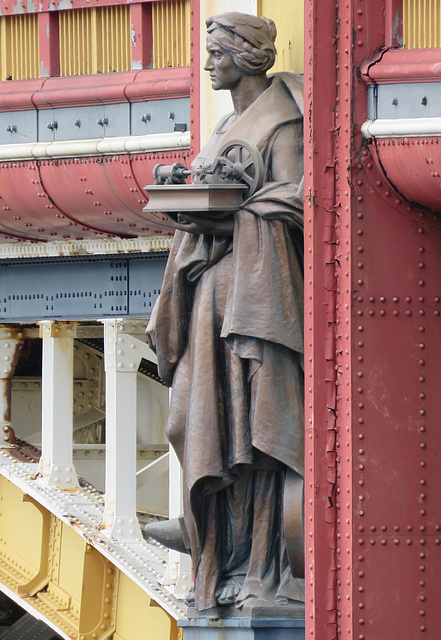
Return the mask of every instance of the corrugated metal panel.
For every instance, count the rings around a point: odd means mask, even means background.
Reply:
[[[97,36],[98,58],[101,58],[98,63],[102,72],[124,71],[131,69],[131,44],[130,33],[131,29],[130,6],[126,5],[123,6],[112,6],[104,7],[98,10],[97,23]]]
[[[37,14],[22,14],[11,16],[5,16],[0,19],[0,81],[8,79],[19,80],[39,77],[39,55],[38,32],[38,18]]]
[[[60,72],[61,76],[78,75],[131,70],[130,5],[122,5],[79,10],[64,11],[59,13],[60,27]]]
[[[170,0],[163,2],[156,2],[152,4],[153,38],[153,68],[176,67],[190,65],[190,0]]]
[[[431,48],[441,47],[441,0],[403,0],[403,46],[408,49]]]
[[[96,10],[77,10],[60,12],[59,19],[60,49],[60,75],[65,76],[93,73],[92,46],[92,17]]]

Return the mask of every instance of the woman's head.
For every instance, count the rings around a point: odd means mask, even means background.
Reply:
[[[207,43],[212,47],[220,48],[231,56],[235,64],[244,75],[264,75],[274,64],[276,55],[275,40],[277,33],[276,27],[273,21],[267,18],[259,18],[247,14],[235,12],[229,12],[209,18],[206,22],[208,34]]]

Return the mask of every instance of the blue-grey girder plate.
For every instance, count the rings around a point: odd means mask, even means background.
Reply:
[[[130,132],[130,106],[127,102],[122,104],[82,106],[40,110],[38,114],[38,142],[48,142],[59,140],[94,139],[111,136],[128,136]],[[56,129],[47,128],[55,122],[57,123]]]
[[[173,132],[176,124],[185,130],[190,130],[190,98],[172,98],[174,99],[152,100],[142,102],[53,108],[47,109],[4,112],[0,112],[0,144],[11,144],[23,142],[47,142],[72,140],[95,139],[106,137],[120,137],[167,133]]]
[[[398,118],[402,119],[413,118],[441,117],[441,82],[413,82],[411,83],[381,84],[376,86],[376,113],[372,119],[376,118],[383,119],[393,119]],[[372,117],[370,113],[368,117]]]
[[[57,258],[14,260],[7,260],[0,262],[0,322],[27,321],[33,322],[43,319],[77,319],[98,318],[110,316],[131,316],[148,317],[160,292],[167,256],[163,254],[140,254],[132,257],[126,254],[119,256]]]
[[[37,110],[27,110],[25,111],[0,112],[0,144],[6,144],[29,143],[37,141]]]
[[[190,102],[189,98],[176,98],[172,99],[155,100],[133,103],[131,105],[131,135],[141,135],[174,132],[174,125],[185,125],[188,131],[190,128]]]

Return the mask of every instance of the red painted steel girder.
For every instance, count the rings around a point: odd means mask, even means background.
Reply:
[[[0,110],[5,111],[30,109],[35,108],[41,109],[118,103],[190,96],[190,71],[189,66],[163,69],[152,69],[105,74],[31,79],[0,82]]]
[[[151,230],[155,233],[159,233],[164,232],[169,235],[173,234],[173,229],[165,215],[159,212],[147,212],[142,214],[147,224],[144,229],[145,233]],[[152,169],[156,163],[171,164],[181,161],[184,165],[189,166],[189,152],[179,154],[174,152],[167,154],[160,153],[152,154],[150,160]],[[131,156],[131,168],[135,179],[140,188],[152,183],[152,179],[149,177],[148,183],[145,179],[146,174],[144,166],[145,158],[141,155]]]
[[[305,43],[305,97],[307,103],[305,182],[307,198],[305,209],[306,381],[307,440],[305,485],[307,582],[306,605],[306,637],[316,640],[339,637],[352,640],[437,638],[441,624],[439,571],[441,567],[441,509],[438,492],[441,482],[441,435],[439,430],[441,361],[441,219],[412,206],[390,188],[359,132],[367,116],[367,88],[360,76],[360,67],[391,42],[383,20],[396,0],[337,0],[337,18],[310,0]],[[419,189],[409,178],[411,169],[423,176],[420,191],[427,191],[435,206],[437,177],[426,148],[438,146],[426,140],[424,144],[378,143],[378,156],[387,163],[386,177],[402,189]],[[403,63],[395,78],[425,79],[425,74],[412,67],[408,51],[394,51],[394,65],[398,69],[401,55]],[[326,36],[337,25],[333,47],[324,47]],[[329,492],[329,473],[335,464],[335,489]],[[336,94],[329,82],[334,66]],[[428,173],[419,167],[427,156]],[[335,415],[334,429],[327,414]],[[329,146],[328,134],[334,134],[333,144]],[[331,326],[335,342],[328,340]]]
[[[68,5],[62,0],[15,0],[11,2],[8,0],[0,0],[0,7],[1,15],[11,15],[19,13],[28,13],[60,11],[70,9],[90,8],[90,2],[87,0],[70,0]],[[106,6],[115,5],[115,0],[100,0],[100,6]],[[118,4],[130,4],[131,0],[119,0]]]
[[[173,234],[173,228],[163,214],[151,212],[143,213],[143,209],[149,198],[143,187],[153,182],[152,171],[156,163],[170,164],[177,161],[188,163],[188,152],[145,154],[98,158],[68,159],[11,163],[0,163],[0,232],[8,236],[0,242],[9,241],[9,235],[26,240],[77,239],[116,236],[121,237],[133,237],[157,234]]]
[[[381,139],[376,140],[375,145],[379,160],[388,179],[403,196],[409,201],[423,206],[437,213],[441,213],[441,143],[439,137],[423,138],[410,137],[412,138]]]
[[[61,216],[62,212],[56,208],[48,197],[41,183],[38,168],[36,162],[27,162],[23,163],[0,163],[0,170],[1,229],[24,239],[44,240],[52,238],[60,239],[65,235],[70,236],[73,229],[68,228],[66,220]]]
[[[379,52],[374,58],[365,63],[360,67],[361,75],[365,82],[381,84],[411,82],[433,82],[441,80],[441,67],[440,62],[439,49],[415,49],[411,50],[397,49]]]
[[[103,165],[103,158],[84,158],[59,161],[42,161],[39,166],[42,183],[58,209],[77,222],[81,222],[83,231],[87,229],[93,230],[95,235],[106,233],[119,236],[132,235],[129,231],[129,225],[134,215],[129,209],[124,210],[121,201],[110,187]]]

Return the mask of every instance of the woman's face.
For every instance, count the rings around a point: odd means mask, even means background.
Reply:
[[[233,57],[214,43],[208,35],[207,42],[207,47],[208,57],[204,69],[209,72],[213,90],[230,90],[236,87],[243,75],[242,72],[234,62]]]

